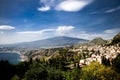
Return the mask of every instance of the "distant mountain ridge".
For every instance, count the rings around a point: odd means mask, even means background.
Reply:
[[[108,42],[100,37],[98,37],[90,41],[90,43],[99,44],[106,44],[104,43]]]
[[[46,38],[48,39],[34,41],[30,42],[26,42],[15,44],[9,45],[9,46],[21,48],[29,48],[36,49],[39,48],[37,49],[42,48],[53,48],[58,47],[69,46],[80,43],[86,42],[89,40],[83,39],[70,37],[62,36],[57,36],[59,37]]]

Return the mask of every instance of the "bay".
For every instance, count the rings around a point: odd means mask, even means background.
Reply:
[[[0,52],[0,60],[8,60],[8,62],[12,64],[16,64],[22,61],[21,56],[20,58],[20,54],[16,53],[8,52]]]

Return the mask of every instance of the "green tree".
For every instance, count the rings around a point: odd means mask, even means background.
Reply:
[[[23,76],[28,69],[29,69],[29,65],[31,65],[27,62],[20,62],[20,63],[16,65],[16,74],[21,78],[23,78]]]

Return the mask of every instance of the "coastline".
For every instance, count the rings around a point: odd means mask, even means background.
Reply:
[[[19,51],[1,51],[0,53],[14,53],[19,54],[20,58],[20,61],[27,61],[28,59],[28,57],[24,55]]]

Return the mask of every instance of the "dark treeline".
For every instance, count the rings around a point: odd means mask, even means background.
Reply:
[[[113,60],[112,65],[109,64],[109,61],[103,58],[102,63],[104,64],[100,64],[97,62],[93,62],[89,65],[82,68],[80,68],[78,64],[79,62],[80,56],[78,56],[77,58],[76,53],[71,52],[67,51],[69,50],[63,49],[59,51],[60,53],[59,55],[48,60],[42,59],[39,60],[39,59],[34,60],[34,62],[31,58],[28,62],[21,62],[15,65],[11,64],[7,61],[6,60],[2,61],[0,61],[0,80],[120,80],[120,67],[119,69],[120,63],[120,55]],[[74,68],[70,69],[69,65],[70,65],[73,64],[74,66]]]

